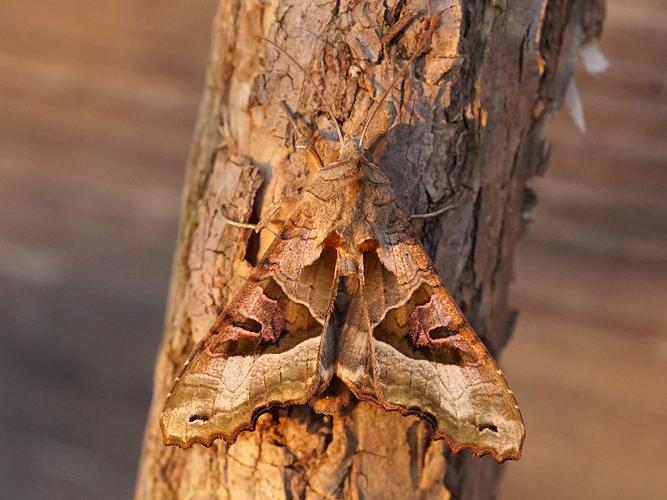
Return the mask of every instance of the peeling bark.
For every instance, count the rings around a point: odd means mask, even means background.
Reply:
[[[443,279],[492,353],[499,354],[510,335],[516,313],[506,302],[514,249],[535,202],[526,181],[544,172],[549,147],[540,136],[545,114],[561,104],[580,43],[599,34],[604,10],[601,1],[462,0],[310,3],[298,0],[269,2],[222,0],[215,21],[207,78],[185,184],[181,226],[162,343],[157,361],[153,402],[149,415],[136,493],[136,499],[295,498],[492,498],[502,467],[488,458],[476,459],[466,454],[452,457],[443,441],[431,442],[428,424],[360,402],[336,418],[319,415],[304,407],[272,411],[259,418],[256,431],[243,433],[231,448],[219,441],[209,450],[198,445],[186,451],[162,445],[158,419],[167,391],[187,354],[206,331],[274,235],[265,230],[256,242],[246,230],[226,225],[219,215],[242,221],[255,220],[283,196],[296,196],[305,172],[305,158],[291,146],[292,132],[281,106],[283,99],[296,114],[303,129],[314,139],[326,162],[336,157],[336,137],[323,104],[301,71],[259,37],[268,36],[301,62],[324,92],[345,132],[358,134],[374,102],[415,49],[430,12],[443,13],[430,47],[394,88],[368,132],[374,162],[388,173],[397,194],[413,212],[426,212],[451,203],[457,207],[440,217],[415,223]]]

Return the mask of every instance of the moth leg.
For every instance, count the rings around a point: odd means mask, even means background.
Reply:
[[[236,227],[248,229],[251,229],[258,233],[263,229],[270,229],[271,224],[276,221],[274,219],[275,214],[281,210],[285,210],[284,205],[288,207],[289,214],[295,203],[292,199],[285,198],[279,203],[272,203],[267,209],[266,213],[257,224],[240,222],[229,218],[224,215],[220,215],[221,219],[227,224]],[[276,234],[274,231],[270,231]]]
[[[256,225],[254,229],[258,234],[262,229],[266,229],[276,234],[275,231],[271,230],[270,227],[274,221],[274,217],[276,213],[280,211],[283,207],[283,202],[278,203],[272,203],[267,209],[265,214]]]
[[[448,205],[437,210],[431,212],[419,214],[412,214],[410,219],[425,219],[435,217],[440,215],[452,209],[457,207],[457,205],[453,204],[452,205]]]
[[[227,224],[236,227],[256,230],[258,224],[246,223],[236,221],[229,218],[223,215],[220,215],[221,219]]]
[[[258,233],[261,230],[267,228],[271,222],[272,217],[280,208],[280,204],[274,204],[267,213],[257,224],[240,222],[229,218],[221,214],[220,217],[225,223],[231,226],[247,229],[251,229]]]
[[[307,156],[307,169],[309,173],[322,169],[324,167],[324,163],[311,140],[305,136],[294,119],[286,102],[281,100],[281,104],[289,121],[298,137],[295,146],[298,149],[305,149]]]

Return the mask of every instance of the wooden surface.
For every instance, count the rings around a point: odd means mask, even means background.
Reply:
[[[39,1],[3,0],[0,4],[0,329],[2,340],[0,356],[0,499],[130,499],[149,401],[154,358],[160,335],[176,229],[183,172],[202,86],[214,2],[210,0],[141,1],[135,0],[77,0]]]
[[[4,0],[0,6],[0,363],[0,498],[115,499],[130,497],[146,412],[176,229],[182,173],[200,95],[214,1],[60,0],[56,2]],[[528,433],[523,461],[508,465],[502,498],[662,498],[664,486],[667,398],[667,195],[667,80],[663,69],[667,56],[667,20],[660,0],[611,1],[603,45],[612,65],[606,76],[578,78],[590,131],[582,138],[565,112],[550,120],[552,159],[546,178],[534,183],[539,199],[535,221],[521,247],[513,302],[521,311],[517,331],[503,359],[504,369],[524,411]]]
[[[665,499],[667,390],[667,73],[667,10],[660,0],[623,1],[611,0],[601,46],[610,60],[610,69],[603,75],[591,77],[579,66],[576,79],[582,95],[589,131],[582,137],[565,111],[550,119],[547,134],[552,140],[551,163],[545,177],[534,184],[539,199],[534,222],[520,248],[513,301],[521,311],[515,335],[503,359],[504,368],[525,416],[527,435],[522,462],[508,465],[502,498]]]

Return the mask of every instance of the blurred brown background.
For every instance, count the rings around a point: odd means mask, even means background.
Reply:
[[[3,0],[0,6],[0,372],[0,499],[119,499],[131,497],[146,409],[149,403],[153,360],[158,344],[177,224],[182,176],[201,90],[215,0],[36,0]],[[539,199],[535,222],[521,245],[512,302],[521,310],[517,331],[503,358],[504,369],[524,411],[528,432],[523,460],[508,465],[501,498],[588,499],[667,498],[667,87],[667,11],[662,0],[611,1],[602,46],[612,65],[606,74],[592,78],[577,70],[589,131],[582,137],[566,113],[550,118],[547,133],[553,144],[551,165],[545,178],[534,183]]]

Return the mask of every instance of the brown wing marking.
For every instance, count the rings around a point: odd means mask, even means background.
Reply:
[[[270,407],[306,403],[321,385],[328,383],[333,367],[333,345],[327,334],[327,327],[336,288],[336,251],[323,246],[320,228],[313,226],[307,205],[296,209],[238,294],[230,302],[206,336],[198,345],[188,359],[166,401],[160,422],[165,443],[187,447],[198,442],[208,446],[218,437],[232,444],[241,431],[252,429],[258,415]]]

